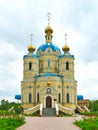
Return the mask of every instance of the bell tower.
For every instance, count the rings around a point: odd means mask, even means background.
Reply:
[[[29,44],[27,51],[28,49],[28,55],[25,56],[25,54],[23,59],[24,61],[24,65],[23,63],[24,66],[24,70],[23,77],[24,81],[26,78],[26,80],[31,78],[32,80],[32,77],[38,74],[38,59],[36,59],[36,57],[34,55],[35,48],[32,43],[33,38],[33,34],[31,34],[30,37],[31,37],[31,41],[30,46]]]
[[[32,106],[34,106],[34,105],[36,101],[36,99],[35,95],[36,97],[35,89],[34,80],[34,76],[38,75],[39,71],[39,61],[36,55],[34,54],[35,48],[32,43],[33,37],[32,39],[33,35],[31,33],[30,38],[31,36],[31,42],[27,49],[28,51],[27,55],[24,55],[23,60],[23,81],[21,82],[21,86],[22,100],[21,98],[22,106],[23,108],[27,108],[27,104],[28,104],[28,108]]]
[[[71,107],[71,103],[73,108],[76,104],[77,102],[77,95],[76,97],[77,93],[77,83],[74,77],[74,54],[73,56],[70,52],[70,48],[67,43],[66,40],[67,42],[67,34],[65,34],[65,44],[62,48],[63,52],[64,52],[62,56],[59,60],[59,74],[63,76],[64,78],[63,77],[62,92],[62,97],[63,95],[62,100],[62,104],[67,107],[69,107],[69,103]]]

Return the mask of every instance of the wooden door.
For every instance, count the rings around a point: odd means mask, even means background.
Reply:
[[[46,99],[46,108],[51,108],[52,106],[52,98],[49,96],[47,96]]]

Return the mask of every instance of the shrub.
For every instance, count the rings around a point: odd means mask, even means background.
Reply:
[[[23,115],[22,117],[21,117],[17,115],[16,117],[8,118],[1,118],[0,121],[0,130],[14,130],[18,127],[25,123]]]
[[[93,118],[95,119],[86,119],[79,121],[77,121],[76,119],[75,124],[81,128],[83,129],[81,130],[98,130],[98,118]]]

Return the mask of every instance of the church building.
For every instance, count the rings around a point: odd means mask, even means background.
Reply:
[[[75,56],[71,54],[70,49],[66,42],[66,35],[65,38],[65,43],[62,43],[62,50],[58,47],[52,42],[53,34],[53,30],[51,26],[50,25],[50,16],[48,16],[48,24],[44,31],[45,33],[45,43],[40,45],[37,49],[33,46],[32,39],[31,37],[31,43],[28,47],[28,50],[27,55],[24,55],[23,60],[23,79],[21,82],[21,104],[23,108],[25,113],[32,113],[36,111],[37,110],[43,111],[43,109],[48,108],[55,108],[57,113],[57,111],[60,111],[72,114],[76,108],[77,102],[77,81],[75,80],[74,73],[75,73],[74,68],[74,64]]]

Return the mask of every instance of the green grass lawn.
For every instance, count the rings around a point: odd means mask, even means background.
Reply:
[[[17,117],[9,118],[0,118],[0,130],[14,130],[18,127],[25,123],[24,118],[25,117],[15,116]]]
[[[81,130],[98,130],[98,118],[93,118],[95,119],[84,119],[80,121],[75,121],[75,124],[81,128],[83,129]]]

